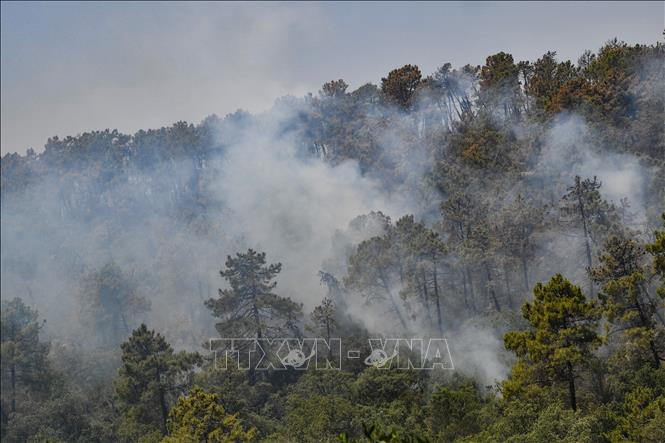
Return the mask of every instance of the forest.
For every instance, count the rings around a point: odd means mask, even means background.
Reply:
[[[532,61],[517,61],[508,51],[489,55],[482,66],[444,64],[429,74],[410,64],[388,71],[378,84],[367,83],[352,91],[344,79],[332,80],[305,97],[283,96],[266,112],[251,114],[245,111],[126,134],[108,128],[46,141],[43,149],[5,155],[1,161],[1,381],[1,442],[392,442],[665,442],[665,44],[630,45],[614,38],[595,51],[581,49],[578,61],[560,60],[553,50]],[[211,339],[342,339],[340,370],[220,368],[210,347]],[[445,338],[455,370],[366,363],[372,339],[416,339]],[[360,350],[361,359],[346,359],[346,349]]]

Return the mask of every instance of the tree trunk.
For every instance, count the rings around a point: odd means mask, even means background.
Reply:
[[[569,386],[569,391],[571,407],[573,411],[577,411],[576,393],[573,368],[571,363],[567,361],[567,366]]]
[[[260,322],[258,309],[255,302],[254,302],[252,306],[252,314],[254,318],[255,325],[256,331],[256,336],[257,340],[262,340],[262,331]],[[248,365],[249,363],[248,379],[250,386],[254,385],[256,381],[255,369],[251,361],[251,353],[249,359]]]
[[[469,285],[470,291],[471,300],[472,304],[472,308],[475,313],[477,313],[477,311],[475,299],[475,294],[472,280],[468,266],[465,267],[465,272],[467,280]]]
[[[393,295],[390,289],[386,279],[381,275],[381,282],[383,285],[383,287],[386,292],[388,296],[389,301],[402,326],[406,331],[407,325],[405,320]]]
[[[168,408],[166,402],[164,389],[161,383],[161,374],[158,370],[157,374],[157,378],[159,398],[161,411],[162,422],[162,426],[164,434],[168,433],[167,432],[167,428]]]
[[[262,332],[259,313],[258,308],[256,304],[255,297],[252,304],[252,314],[254,321],[254,326],[256,330],[256,334],[258,340],[262,338]]]
[[[641,291],[645,296],[646,299],[651,303],[658,305],[658,302],[653,300],[653,298],[646,287],[640,282],[637,283],[637,284]],[[665,325],[665,320],[661,315],[658,309],[657,305],[654,313],[656,317],[660,322],[664,327]]]
[[[328,345],[328,360],[331,361],[333,360],[332,353],[331,337],[330,324],[330,319],[326,319],[326,337]]]
[[[407,325],[405,320],[399,308],[391,293],[390,297],[390,301],[394,311],[399,319],[400,323],[405,330],[407,329]]]
[[[11,411],[12,413],[16,412],[16,368],[15,364],[12,364],[11,367],[10,371],[11,385]]]
[[[530,292],[530,288],[528,276],[528,265],[527,261],[526,254],[522,254],[522,267],[523,277],[524,287],[527,294]]]
[[[653,340],[654,339],[650,339],[649,341],[649,345],[654,359],[654,369],[658,369],[660,365],[660,358],[657,349]]]
[[[491,273],[489,266],[486,263],[485,266],[488,284],[488,290],[492,299],[496,309],[500,312],[501,310],[493,285]]]
[[[463,270],[462,273],[463,287],[464,301],[465,307],[470,309],[471,308],[469,304],[468,294],[466,276]]]
[[[509,266],[505,262],[503,271],[504,277],[503,279],[505,288],[505,294],[508,304],[509,309],[513,311],[513,301],[511,285],[510,278],[510,271]]]
[[[421,281],[422,289],[422,298],[423,306],[425,310],[426,317],[427,317],[430,329],[432,328],[433,322],[430,310],[429,301],[429,297],[427,285],[427,281],[424,270],[421,270],[421,274],[422,282]]]
[[[589,241],[589,233],[587,223],[587,218],[585,209],[582,201],[581,190],[578,194],[578,203],[581,217],[582,221],[584,238],[585,242],[585,246],[587,262],[587,267],[590,269],[592,266],[592,258],[591,249]],[[589,276],[589,293],[593,298],[594,292],[593,280]]]
[[[643,309],[638,299],[636,299],[635,302],[641,322],[643,327],[650,329],[652,328],[651,322],[647,318],[643,311]],[[654,359],[654,368],[658,369],[660,365],[660,357],[654,342],[652,338],[649,341],[649,345],[652,355]]]
[[[437,315],[437,321],[439,333],[443,337],[443,331],[442,316],[440,299],[438,286],[437,269],[436,263],[433,267],[434,287],[434,294],[436,303]]]

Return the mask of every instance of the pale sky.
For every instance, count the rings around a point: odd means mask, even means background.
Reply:
[[[417,64],[426,75],[447,61],[458,67],[467,63],[482,64],[486,56],[501,51],[511,52],[516,60],[534,60],[550,49],[558,52],[560,58],[574,61],[586,49],[595,50],[613,36],[630,43],[654,43],[661,40],[665,22],[665,2],[594,2],[418,3],[340,2],[318,3],[127,3],[65,3],[1,2],[1,152],[24,152],[29,146],[40,152],[49,135],[65,136],[96,129],[115,128],[126,133],[168,125],[180,119],[195,123],[214,113],[223,116],[240,108],[253,112],[264,110],[279,96],[316,93],[325,81],[342,78],[354,88],[368,82],[377,83],[390,70],[408,63]]]

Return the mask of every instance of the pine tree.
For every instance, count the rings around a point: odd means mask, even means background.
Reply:
[[[455,70],[450,63],[446,63],[438,68],[431,79],[427,84],[429,94],[434,100],[441,114],[444,128],[449,131],[454,130],[454,121],[467,121],[473,118],[473,109],[472,100],[469,93],[473,84],[473,76],[466,70]]]
[[[535,254],[535,247],[533,238],[539,228],[542,229],[545,215],[544,208],[539,208],[528,203],[522,195],[519,195],[512,203],[505,207],[499,217],[499,224],[501,248],[506,255],[519,263],[524,289],[528,293],[531,289],[529,279],[529,263],[533,258]]]
[[[486,226],[487,212],[485,207],[468,193],[459,191],[451,194],[441,205],[441,211],[443,218],[440,228],[447,237],[447,244],[458,257],[462,280],[465,305],[476,312],[476,292],[474,286],[474,280],[472,276],[472,267],[480,262],[485,254],[478,247],[487,246]]]
[[[655,231],[654,235],[655,239],[653,243],[646,245],[646,249],[653,257],[653,272],[660,280],[661,284],[657,291],[661,298],[665,299],[665,231]],[[665,227],[665,212],[660,216],[663,220],[663,227]]]
[[[38,322],[38,313],[23,303],[21,299],[15,298],[2,306],[0,325],[1,333],[1,348],[2,393],[9,395],[10,412],[15,413],[17,409],[17,399],[21,393],[38,392],[47,391],[51,373],[47,359],[50,345],[39,340],[39,334],[42,324]]]
[[[319,271],[319,276],[321,284],[326,285],[327,289],[327,294],[326,298],[328,298],[337,306],[342,308],[346,307],[345,295],[342,288],[338,278],[331,273],[323,271]]]
[[[359,244],[356,251],[349,259],[347,274],[344,280],[344,284],[348,289],[358,291],[369,303],[380,302],[388,302],[388,310],[395,316],[402,328],[406,330],[408,326],[401,307],[398,302],[398,297],[394,292],[394,287],[400,284],[400,261],[394,253],[390,236],[386,235],[382,237],[374,237]]]
[[[319,95],[323,97],[334,98],[338,98],[344,96],[349,85],[342,79],[337,80],[333,80],[328,82],[323,85]]]
[[[519,117],[522,98],[519,81],[519,68],[514,62],[512,55],[504,52],[500,52],[486,58],[486,64],[481,68],[480,75],[480,85],[479,100],[483,107],[489,112],[503,110],[504,118],[507,119]]]
[[[135,441],[140,437],[148,435],[163,435],[166,431],[166,426],[170,402],[184,389],[185,377],[201,360],[199,355],[183,352],[175,353],[170,345],[160,334],[148,329],[145,324],[141,324],[121,346],[122,352],[122,365],[115,383],[117,395],[121,403],[123,418],[118,434],[127,441]]]
[[[310,316],[313,327],[310,329],[315,333],[324,335],[328,343],[330,343],[330,339],[337,326],[335,305],[331,299],[327,297],[325,297],[320,305],[315,307]]]
[[[278,296],[272,292],[278,283],[274,279],[281,270],[281,263],[266,265],[265,254],[250,249],[245,253],[237,253],[235,258],[228,256],[225,265],[227,269],[220,271],[220,275],[228,281],[230,289],[219,289],[219,299],[209,299],[206,304],[216,318],[223,320],[215,325],[221,337],[240,337],[269,338],[280,334],[293,328],[293,323],[302,315],[302,305],[294,302],[290,298]]]
[[[423,310],[431,328],[436,330],[443,335],[443,319],[441,285],[439,274],[441,265],[446,248],[438,233],[428,228],[422,223],[416,223],[412,216],[405,216],[396,223],[395,227],[396,237],[394,241],[397,247],[403,250],[408,264],[406,268],[406,276],[407,286],[403,292],[403,298],[413,294],[420,300]],[[430,306],[433,302],[434,306],[434,316]]]
[[[602,184],[595,178],[582,180],[579,176],[575,176],[574,183],[563,197],[562,213],[569,221],[579,226],[583,233],[587,270],[593,266],[592,253],[592,243],[597,243],[613,224],[614,208],[602,199],[599,190]],[[589,280],[589,291],[593,296],[593,282]]]
[[[391,71],[386,78],[381,78],[381,91],[387,102],[395,105],[404,110],[409,110],[414,104],[414,100],[417,89],[421,83],[422,75],[418,67],[414,65],[406,65],[402,67]]]
[[[549,51],[531,65],[532,69],[532,74],[529,80],[528,86],[525,86],[525,92],[535,99],[536,104],[540,110],[546,110],[550,109],[552,97],[560,90],[564,83],[575,78],[577,73],[576,69],[570,61],[562,62],[556,61],[556,51]]]
[[[653,363],[656,368],[660,365],[662,350],[658,349],[657,343],[661,342],[665,332],[662,327],[658,327],[656,318],[658,307],[657,301],[650,297],[647,286],[646,252],[643,246],[636,241],[632,239],[617,235],[611,235],[606,242],[604,250],[599,259],[601,264],[590,271],[591,278],[601,286],[600,300],[609,320],[615,328],[608,333],[622,332],[622,336],[626,338],[627,343],[639,349],[648,349],[651,355]]]
[[[597,308],[593,302],[588,302],[579,287],[574,285],[561,275],[557,274],[545,285],[538,283],[534,289],[534,301],[525,303],[522,307],[522,314],[532,328],[526,331],[515,331],[507,333],[504,338],[506,348],[516,353],[522,365],[530,366],[538,376],[556,382],[562,381],[568,384],[570,405],[573,410],[577,410],[577,397],[575,381],[579,372],[593,356],[592,352],[600,345],[601,340],[596,331],[600,316]]]
[[[133,277],[127,274],[116,263],[108,263],[101,268],[88,273],[83,279],[80,291],[82,322],[95,331],[97,337],[101,337],[105,346],[117,346],[130,332],[132,327],[138,322],[137,317],[150,310],[150,302],[139,293],[136,282]]]

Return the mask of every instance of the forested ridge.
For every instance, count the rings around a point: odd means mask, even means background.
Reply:
[[[665,431],[665,45],[630,45],[612,39],[596,52],[584,51],[576,62],[559,60],[553,50],[534,61],[517,61],[507,51],[488,56],[483,66],[442,66],[429,75],[412,64],[392,70],[377,85],[368,83],[352,91],[343,79],[326,82],[316,94],[279,98],[271,109],[256,116],[240,110],[223,118],[212,115],[197,125],[183,122],[130,135],[108,129],[48,140],[43,150],[3,156],[1,164],[2,222],[2,383],[1,416],[2,442],[423,442],[663,442]],[[370,337],[447,338],[455,371],[368,367],[362,360],[343,360],[341,370],[248,371],[216,368],[207,343],[213,338],[340,337],[367,356]]]

